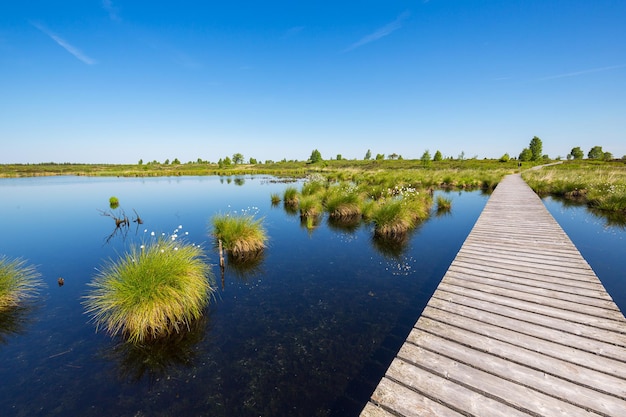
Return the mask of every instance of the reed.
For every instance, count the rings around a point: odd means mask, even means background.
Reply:
[[[91,315],[97,329],[104,328],[113,336],[120,334],[124,336],[128,342],[137,343],[162,338],[188,329],[193,321],[201,317],[210,295],[214,290],[212,273],[199,246],[178,241],[162,238],[140,246],[134,246],[117,260],[110,260],[99,272],[95,278],[89,285],[92,289],[85,299],[86,312]]]
[[[29,265],[23,259],[12,259],[5,256],[0,256],[0,312],[19,306],[27,300],[35,296],[42,283],[40,279],[40,275],[33,266]]]
[[[213,217],[212,221],[213,227],[213,234],[217,240],[221,240],[224,249],[235,257],[242,257],[249,253],[264,250],[268,239],[266,231],[262,224],[262,219],[256,219],[250,215],[224,215],[220,214]]]

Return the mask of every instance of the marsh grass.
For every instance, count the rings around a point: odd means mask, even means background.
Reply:
[[[322,203],[319,197],[314,195],[307,195],[309,196],[304,196],[300,199],[299,206],[300,216],[302,219],[311,218],[317,217],[321,215],[323,211]]]
[[[87,313],[91,315],[98,329],[103,327],[113,336],[120,334],[124,336],[128,342],[139,343],[166,337],[188,329],[193,321],[201,317],[210,296],[214,290],[212,273],[210,267],[206,262],[202,249],[198,246],[175,240],[161,238],[140,246],[134,246],[117,260],[109,260],[89,285],[92,289],[84,301]]]
[[[276,193],[272,193],[270,197],[271,197],[271,204],[274,206],[278,205],[281,201],[281,199],[280,195]]]
[[[361,207],[362,199],[355,189],[353,190],[349,188],[341,188],[331,193],[330,192],[326,200],[325,208],[330,218],[337,219],[346,219],[359,218],[361,215]]]
[[[268,237],[265,229],[262,224],[262,219],[256,219],[251,215],[227,215],[220,214],[213,217],[212,221],[213,229],[213,234],[216,240],[221,240],[224,248],[228,252],[236,258],[241,257],[245,257],[249,253],[261,251],[265,248]]]
[[[0,311],[2,311],[16,307],[35,296],[38,290],[43,285],[40,279],[40,275],[33,266],[29,265],[23,259],[11,259],[5,256],[0,256]]]
[[[283,199],[284,205],[288,206],[295,207],[298,205],[299,201],[298,192],[297,188],[291,186],[286,188],[283,195]]]
[[[440,212],[445,212],[450,211],[452,203],[452,200],[441,195],[438,195],[436,199],[436,203],[437,211]]]
[[[626,214],[626,166],[613,164],[594,164],[577,162],[547,167],[537,170],[525,171],[522,176],[532,189],[540,195],[552,195],[586,203],[590,207],[598,210]]]

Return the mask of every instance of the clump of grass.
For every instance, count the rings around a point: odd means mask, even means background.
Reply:
[[[302,197],[299,203],[300,216],[302,219],[318,217],[322,212],[322,204],[319,198],[316,196],[309,195],[309,196]]]
[[[330,193],[326,201],[326,210],[328,213],[330,218],[337,219],[351,219],[360,217],[361,213],[361,198],[355,191],[347,190],[339,190],[338,192]]]
[[[379,237],[390,238],[395,238],[403,236],[411,229],[415,226],[415,221],[413,216],[401,200],[394,200],[379,206],[372,216],[372,220],[375,225],[374,234]]]
[[[162,238],[139,247],[134,246],[116,261],[110,260],[89,285],[93,288],[85,298],[86,313],[91,314],[98,328],[104,327],[112,335],[122,334],[129,342],[134,343],[163,338],[188,328],[192,322],[200,317],[214,289],[211,283],[213,279],[210,267],[205,261],[202,249],[195,245]]]
[[[445,197],[441,195],[438,195],[436,199],[437,210],[438,212],[442,212],[449,211],[451,208],[451,203],[452,205],[451,199]]]
[[[222,240],[223,248],[235,257],[242,257],[249,253],[261,251],[265,248],[268,237],[265,229],[262,224],[262,219],[256,219],[250,215],[215,215],[212,220],[213,228],[213,234],[217,240]]]
[[[119,200],[117,197],[113,196],[109,198],[109,205],[111,209],[115,209],[119,207]]]
[[[11,259],[4,256],[0,256],[0,312],[18,306],[23,302],[31,298],[36,294],[38,289],[42,284],[40,280],[40,275],[33,266],[26,264],[26,261],[19,259]]]
[[[274,206],[279,204],[281,200],[281,199],[280,195],[276,193],[272,193],[271,196],[271,204],[274,205]]]
[[[294,187],[287,187],[284,192],[283,197],[284,204],[287,206],[293,206],[291,207],[297,206],[299,201],[298,196],[298,190]]]

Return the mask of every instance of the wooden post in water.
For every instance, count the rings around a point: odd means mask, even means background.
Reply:
[[[219,259],[221,275],[222,289],[224,289],[224,275],[225,265],[223,253],[223,247],[221,239],[218,239],[219,255]]]

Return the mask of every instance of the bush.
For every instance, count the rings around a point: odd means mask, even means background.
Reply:
[[[122,334],[130,342],[135,343],[165,337],[189,328],[191,322],[201,317],[210,295],[214,290],[210,267],[205,261],[203,252],[199,246],[167,239],[159,239],[148,244],[133,247],[117,261],[109,261],[90,284],[93,289],[86,297],[85,304],[88,314],[92,315],[97,327],[105,327],[111,335]]]

